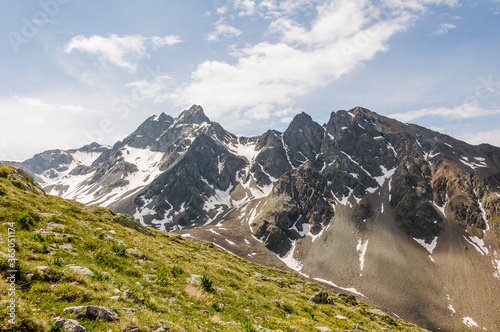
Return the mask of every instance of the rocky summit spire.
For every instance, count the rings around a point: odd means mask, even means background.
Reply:
[[[190,109],[183,111],[180,115],[176,120],[177,123],[189,124],[200,124],[204,122],[210,122],[210,119],[205,115],[202,107],[198,105],[193,105]]]

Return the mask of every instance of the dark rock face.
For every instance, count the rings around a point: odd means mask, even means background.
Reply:
[[[422,170],[414,165],[410,165],[413,167],[400,166],[396,171],[393,178],[393,182],[391,206],[393,207],[396,217],[400,224],[403,231],[410,236],[415,238],[424,239],[427,243],[431,243],[434,237],[438,236],[442,229],[443,218],[430,202],[432,202],[432,191],[428,182],[421,178]]]
[[[281,256],[285,255],[291,249],[291,240],[295,240],[301,237],[300,233],[311,233],[316,236],[331,220],[334,214],[332,206],[334,201],[325,178],[308,164],[285,173],[274,185],[270,198],[272,202],[260,219],[255,222],[256,229],[255,236],[264,240],[267,248]]]
[[[333,299],[329,296],[329,294],[323,291],[319,291],[308,300],[317,304],[332,304],[334,303]]]
[[[201,106],[197,105],[193,105],[190,109],[185,111],[181,113],[177,120],[178,123],[187,124],[201,124],[205,122],[208,123],[210,122],[209,118],[205,115],[203,110]]]
[[[314,122],[310,116],[304,113],[295,116],[295,117],[283,135],[283,139],[286,145],[286,147],[291,163],[295,168],[305,163],[310,160],[315,160],[317,155],[318,155],[321,147],[321,143],[324,135],[324,130],[318,123]]]
[[[174,120],[171,116],[162,113],[159,117],[155,116],[149,117],[144,123],[139,126],[137,130],[130,135],[120,143],[120,146],[128,145],[135,148],[145,148],[149,146],[154,143],[157,138],[166,130],[171,126]]]

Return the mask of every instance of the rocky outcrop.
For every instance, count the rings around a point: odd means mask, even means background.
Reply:
[[[95,274],[89,269],[90,268],[74,265],[76,264],[69,264],[71,265],[66,265],[66,268],[68,268],[75,271],[76,272],[84,275],[88,275],[91,276]]]
[[[102,320],[112,322],[116,322],[120,320],[115,308],[109,308],[101,306],[79,306],[77,307],[69,307],[64,309],[64,313],[67,313],[75,316],[81,319],[98,320]]]
[[[87,330],[77,321],[72,319],[62,318],[58,317],[57,319],[56,317],[54,324],[54,328],[58,329],[62,329],[69,332],[84,332]]]
[[[283,256],[291,249],[292,241],[305,236],[310,233],[316,235],[330,222],[334,215],[333,207],[334,199],[329,191],[328,184],[325,178],[308,164],[306,164],[298,168],[285,173],[275,184],[265,209],[260,218],[255,221],[251,226],[256,237],[263,240],[267,248],[278,255]]]
[[[329,294],[323,291],[320,291],[316,293],[308,300],[317,304],[333,304],[334,302],[334,301],[330,296]]]

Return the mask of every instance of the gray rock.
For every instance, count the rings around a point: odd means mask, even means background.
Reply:
[[[200,275],[191,274],[189,279],[188,277],[186,280],[186,282],[189,284],[196,285],[200,285],[202,276]]]
[[[64,229],[65,226],[61,224],[57,223],[50,222],[46,224],[46,226],[48,230],[52,230],[56,228]]]
[[[158,278],[158,276],[157,275],[149,274],[146,274],[142,275],[142,278],[148,281],[149,282],[155,282]]]
[[[169,321],[165,322],[162,322],[161,326],[155,330],[153,331],[156,332],[187,332],[187,330],[180,326],[176,324]]]
[[[277,283],[280,285],[284,285],[284,282],[282,278],[277,278],[269,277],[269,276],[258,273],[257,273],[251,278],[256,278],[260,279],[264,281],[272,281]]]
[[[142,253],[142,251],[138,250],[135,246],[134,248],[130,248],[126,249],[126,253],[128,254],[141,255]]]
[[[123,297],[121,298],[128,300],[132,300],[134,303],[139,304],[143,304],[144,301],[141,299],[135,294],[131,291],[129,290],[127,290],[123,292],[121,296]]]
[[[369,309],[365,311],[374,315],[384,317],[389,317],[387,316],[389,315],[384,312],[378,309]]]
[[[46,266],[37,266],[36,268],[41,274],[45,274],[50,272],[50,268]]]
[[[309,301],[311,301],[317,304],[332,304],[334,303],[333,299],[329,296],[329,294],[323,291],[319,291],[310,298]]]
[[[120,320],[115,308],[109,308],[101,306],[79,306],[77,307],[69,307],[64,309],[64,312],[74,315],[78,318],[82,318],[92,320],[102,320],[112,322],[116,322]]]
[[[356,298],[354,295],[350,295],[342,293],[338,293],[340,294],[337,294],[337,298],[341,299],[342,300],[346,303],[351,303],[349,304],[357,305],[358,303]]]
[[[121,331],[124,332],[140,332],[140,329],[138,327],[134,327],[134,328],[123,330]]]
[[[62,318],[58,317],[54,323],[54,327],[66,330],[70,332],[84,332],[87,330],[77,321],[72,319]]]
[[[152,332],[169,332],[167,331],[172,330],[170,328],[166,327],[161,327],[157,329]]]
[[[333,332],[333,330],[328,327],[318,327],[320,326],[316,327],[316,329],[320,330],[318,331],[327,332],[331,332],[329,331]]]
[[[94,273],[89,269],[85,267],[74,265],[76,264],[71,264],[64,266],[67,268],[69,268],[77,272],[86,275],[90,275],[91,277]]]
[[[69,250],[73,249],[72,248],[72,244],[68,243],[64,244],[63,244],[59,246],[60,249]]]

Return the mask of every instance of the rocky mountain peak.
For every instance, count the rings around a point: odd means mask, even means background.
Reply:
[[[163,113],[159,116],[154,115],[150,117],[139,126],[136,131],[135,131],[113,148],[120,148],[123,146],[128,145],[135,148],[144,148],[153,144],[158,137],[167,129],[171,126],[174,120],[171,116],[170,116]]]
[[[202,107],[198,105],[193,105],[192,107],[187,110],[183,111],[176,120],[176,123],[185,124],[201,124],[205,122],[210,122],[210,120],[205,114]]]
[[[163,111],[157,119],[158,121],[165,122],[173,122],[174,120],[174,118],[168,115],[166,115]]]
[[[301,113],[296,115],[283,135],[283,140],[287,147],[289,156],[291,159],[291,165],[297,167],[308,161],[315,159],[321,147],[321,142],[324,135],[324,131],[323,127],[313,120],[310,116],[305,113]]]
[[[302,112],[298,114],[293,118],[292,123],[296,122],[297,123],[309,123],[313,122],[311,116],[304,112]]]
[[[101,152],[106,150],[110,148],[109,147],[105,145],[102,145],[96,142],[93,142],[80,148],[76,151],[95,152]]]

